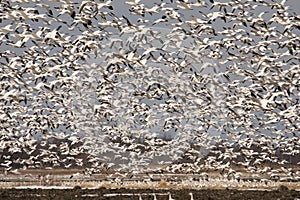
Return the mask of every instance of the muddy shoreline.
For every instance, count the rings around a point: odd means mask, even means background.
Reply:
[[[286,187],[282,186],[276,190],[246,190],[224,189],[214,190],[216,189],[194,190],[175,190],[155,189],[157,190],[149,189],[126,189],[122,188],[118,189],[108,189],[104,188],[94,189],[83,189],[79,188],[67,189],[14,189],[16,188],[8,189],[0,189],[0,199],[5,200],[10,200],[21,199],[25,200],[50,199],[80,199],[117,200],[126,200],[133,199],[138,200],[140,197],[144,200],[153,200],[155,195],[158,200],[169,200],[169,195],[176,200],[187,200],[191,199],[190,193],[192,193],[194,200],[222,200],[229,199],[233,200],[235,199],[239,200],[244,199],[254,199],[267,200],[274,199],[295,200],[300,199],[300,191],[290,190]]]

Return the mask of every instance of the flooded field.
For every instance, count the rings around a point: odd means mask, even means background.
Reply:
[[[140,174],[112,173],[87,175],[75,170],[67,171],[55,171],[56,173],[50,174],[46,171],[38,171],[27,173],[1,175],[0,180],[0,199],[62,199],[93,199],[120,200],[124,199],[149,200],[168,200],[172,199],[176,200],[217,199],[270,199],[288,199],[295,200],[300,199],[300,182],[290,180],[280,174],[277,179],[272,180],[256,174],[241,174],[240,179],[224,178],[216,173],[186,174]]]

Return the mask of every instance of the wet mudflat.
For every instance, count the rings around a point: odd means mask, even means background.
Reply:
[[[268,191],[256,190],[235,190],[231,189],[215,190],[211,189],[203,190],[167,190],[133,189],[108,189],[102,188],[98,189],[0,189],[0,199],[3,200],[9,199],[13,200],[18,199],[29,200],[42,199],[84,199],[126,200],[133,199],[137,200],[141,199],[146,200],[152,200],[156,198],[158,200],[167,200],[170,198],[177,200],[191,200],[191,192],[194,200],[216,200],[235,199],[239,200],[244,199],[256,199],[265,200],[276,199],[289,200],[287,199],[295,200],[300,199],[300,191],[290,190],[286,188],[280,188],[277,190]]]

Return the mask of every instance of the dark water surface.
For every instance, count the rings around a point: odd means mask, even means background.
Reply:
[[[247,191],[226,189],[222,190],[161,190],[139,189],[106,189],[102,188],[98,189],[0,189],[0,200],[12,199],[10,200],[21,199],[25,200],[46,199],[95,199],[102,200],[100,199],[113,200],[125,200],[133,199],[137,200],[141,199],[146,200],[152,200],[156,198],[158,200],[169,200],[171,195],[171,199],[180,200],[191,200],[191,192],[194,200],[216,200],[235,199],[239,200],[246,199],[256,199],[263,200],[280,199],[284,200],[288,199],[295,200],[300,199],[300,191],[290,190],[284,187],[277,190],[268,191],[254,190],[249,190]]]

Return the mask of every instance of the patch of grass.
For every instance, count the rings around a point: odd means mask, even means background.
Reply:
[[[52,182],[52,186],[63,186],[62,182],[54,181]]]
[[[113,184],[107,182],[103,182],[100,187],[101,188],[120,188],[120,186],[117,186]]]
[[[87,183],[83,183],[79,186],[82,188],[92,188],[95,186],[93,184]]]
[[[166,180],[161,180],[159,183],[158,187],[161,188],[167,188],[168,186],[168,184]]]

